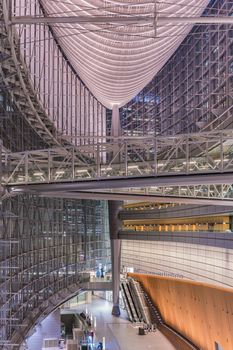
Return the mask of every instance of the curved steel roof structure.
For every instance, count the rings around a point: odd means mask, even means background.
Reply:
[[[115,105],[121,107],[138,93],[152,78],[160,69],[177,48],[191,28],[190,25],[169,23],[158,26],[155,34],[154,21],[155,15],[169,17],[180,16],[184,17],[199,16],[207,4],[207,0],[166,0],[155,3],[142,0],[76,0],[56,1],[40,0],[47,16],[90,16],[90,23],[54,24],[52,26],[59,43],[73,66],[81,78],[100,102],[110,109]],[[115,20],[117,16],[136,17],[151,17],[151,21],[146,24],[136,20],[129,23],[93,23],[92,20],[98,16],[112,16]]]

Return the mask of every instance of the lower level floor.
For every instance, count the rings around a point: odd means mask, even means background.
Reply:
[[[121,309],[121,317],[116,317],[111,315],[112,303],[95,296],[92,299],[91,303],[82,304],[75,307],[71,306],[61,310],[62,314],[80,313],[83,312],[88,314],[93,321],[94,327],[94,335],[93,344],[96,344],[89,348],[94,350],[100,342],[103,344],[103,349],[108,350],[145,350],[149,349],[154,350],[175,350],[175,347],[157,330],[144,335],[138,335],[138,327],[127,320],[127,316],[125,311]],[[54,350],[57,348],[40,347],[38,341],[38,336],[37,331],[27,341],[28,350]],[[41,343],[43,344],[45,339],[54,338],[53,334],[46,333],[42,331],[42,336]],[[72,341],[68,340],[62,349],[73,350]],[[50,327],[47,324],[46,328],[48,332]],[[42,323],[41,327],[43,330],[43,322],[47,322],[45,319]],[[54,317],[51,322],[57,322]],[[54,323],[53,328],[56,326]],[[57,347],[58,350],[61,347]]]

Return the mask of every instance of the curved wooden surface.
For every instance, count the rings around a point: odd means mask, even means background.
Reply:
[[[165,322],[170,326],[182,334],[202,350],[216,350],[215,342],[219,344],[224,350],[233,350],[233,289],[228,289],[210,285],[203,283],[166,277],[162,277],[153,275],[128,273],[128,274],[143,284],[145,290],[159,310]]]

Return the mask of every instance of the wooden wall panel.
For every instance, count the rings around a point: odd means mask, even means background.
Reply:
[[[181,280],[174,278],[165,277],[143,274],[136,274],[130,273],[129,275],[133,277],[137,280],[142,283],[146,291],[154,303],[158,308],[165,322],[179,332],[189,339],[202,350],[215,350],[215,341],[225,350],[233,350],[233,289],[228,289],[210,285],[203,283],[186,280]]]

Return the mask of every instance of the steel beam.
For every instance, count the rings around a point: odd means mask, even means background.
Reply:
[[[138,177],[120,177],[108,179],[107,178],[94,180],[87,180],[68,182],[48,183],[8,185],[6,187],[10,193],[28,192],[27,191],[40,193],[47,192],[58,191],[62,192],[67,191],[92,190],[111,189],[116,189],[149,187],[182,186],[188,186],[204,184],[208,185],[217,184],[227,184],[231,185],[233,182],[233,171],[228,173],[213,173],[189,175],[177,175]]]
[[[89,16],[54,16],[46,17],[38,16],[36,17],[28,15],[30,16],[18,16],[12,17],[9,24],[14,25],[18,24],[29,25],[41,23],[47,24],[70,23],[86,24],[91,23],[99,24],[106,23],[131,24],[146,24],[154,22],[154,16]],[[205,24],[233,24],[233,18],[229,16],[213,17],[209,17],[205,16],[201,17],[167,17],[157,16],[156,19],[157,26],[168,24]]]
[[[226,206],[233,207],[233,200],[216,199],[216,198],[211,199],[207,198],[192,198],[172,196],[164,195],[165,196],[153,195],[147,195],[127,193],[114,193],[100,192],[96,192],[90,191],[92,192],[81,191],[71,192],[67,191],[63,192],[53,191],[55,192],[48,192],[40,193],[39,196],[42,197],[60,198],[81,199],[106,200],[122,201],[127,200],[161,203],[175,203],[179,204],[181,203],[185,204],[208,205],[213,205]]]

